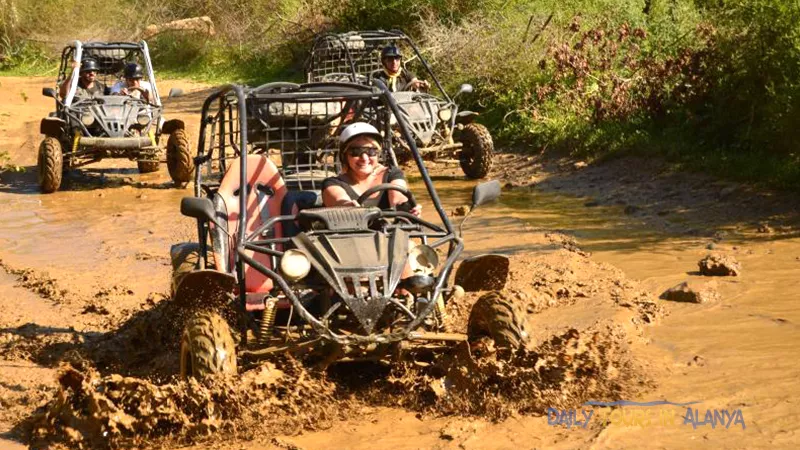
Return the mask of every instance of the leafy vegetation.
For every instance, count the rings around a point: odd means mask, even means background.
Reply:
[[[415,0],[231,0],[166,0],[156,5],[137,3],[135,9],[123,0],[0,0],[0,71],[35,74],[52,69],[56,48],[69,39],[134,39],[149,23],[162,23],[181,18],[206,15],[215,22],[215,36],[164,32],[149,41],[161,75],[186,76],[217,82],[238,81],[256,83],[277,79],[302,81],[303,65],[313,34],[323,31],[399,27],[415,37],[426,55],[450,87],[470,81],[476,92],[467,98],[500,140],[532,151],[555,150],[593,159],[628,152],[663,155],[689,168],[712,171],[735,179],[765,181],[776,186],[800,189],[800,162],[796,148],[800,126],[800,3],[793,0]],[[101,19],[88,15],[71,15],[65,23],[63,10],[103,11]]]

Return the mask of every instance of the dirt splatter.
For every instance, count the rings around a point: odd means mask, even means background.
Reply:
[[[213,377],[200,381],[193,379],[161,385],[157,385],[143,379],[113,375],[102,377],[92,369],[79,370],[70,366],[62,368],[58,377],[60,388],[55,398],[29,418],[20,428],[33,446],[59,443],[74,448],[114,448],[136,446],[158,446],[167,443],[187,443],[233,435],[245,438],[261,433],[275,433],[290,434],[302,429],[311,430],[327,427],[343,411],[341,403],[334,398],[334,386],[320,379],[310,377],[299,362],[283,359],[276,364],[268,363],[237,378]]]
[[[76,301],[76,295],[68,290],[61,287],[59,283],[56,279],[52,278],[46,273],[41,273],[29,268],[23,268],[23,269],[12,267],[0,259],[0,267],[8,273],[17,277],[18,285],[35,293],[41,297],[52,301],[57,304],[62,303],[70,303]]]

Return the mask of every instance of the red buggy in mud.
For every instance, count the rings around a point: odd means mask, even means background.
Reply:
[[[320,197],[322,180],[339,172],[338,137],[344,127],[352,122],[369,122],[384,135],[382,164],[396,166],[389,115],[398,113],[398,104],[379,81],[374,87],[345,83],[272,83],[252,89],[228,85],[205,100],[196,167],[195,196],[182,199],[181,213],[197,219],[199,242],[172,246],[174,300],[188,309],[190,315],[181,340],[181,375],[190,376],[237,372],[237,368],[278,352],[289,352],[324,366],[336,361],[361,359],[388,360],[415,349],[437,350],[457,341],[491,338],[498,347],[517,347],[527,339],[516,305],[500,297],[483,298],[472,310],[468,335],[446,332],[445,321],[448,300],[461,290],[447,280],[464,246],[441,204],[420,155],[409,136],[413,156],[438,220],[433,222],[400,210],[369,207],[322,207]],[[495,200],[501,194],[497,181],[478,185],[473,192],[473,207]],[[381,184],[363,193],[363,199],[379,191],[397,189],[415,203],[414,193],[395,185]],[[402,279],[407,264],[414,274]],[[406,124],[401,122],[401,132],[409,134]]]

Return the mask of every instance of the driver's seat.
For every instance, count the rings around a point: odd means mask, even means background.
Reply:
[[[241,162],[239,158],[233,160],[223,178],[213,200],[218,216],[227,227],[230,238],[218,230],[212,230],[212,244],[216,254],[215,263],[217,270],[228,272],[233,266],[238,230],[240,207],[240,195],[247,195],[246,203],[247,215],[244,233],[250,234],[268,220],[281,214],[281,205],[287,192],[284,182],[275,164],[264,155],[247,155],[246,189],[243,191],[240,186]],[[267,293],[273,288],[272,280],[251,266],[245,265],[244,270],[246,293]],[[246,250],[245,254],[267,267],[272,268],[271,257],[262,253]],[[283,237],[282,224],[276,224],[270,237]]]

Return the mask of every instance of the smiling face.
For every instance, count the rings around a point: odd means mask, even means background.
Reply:
[[[344,156],[346,163],[347,171],[358,179],[362,179],[372,174],[378,165],[378,154],[381,148],[379,143],[373,138],[366,136],[360,136],[352,139],[347,145]]]

